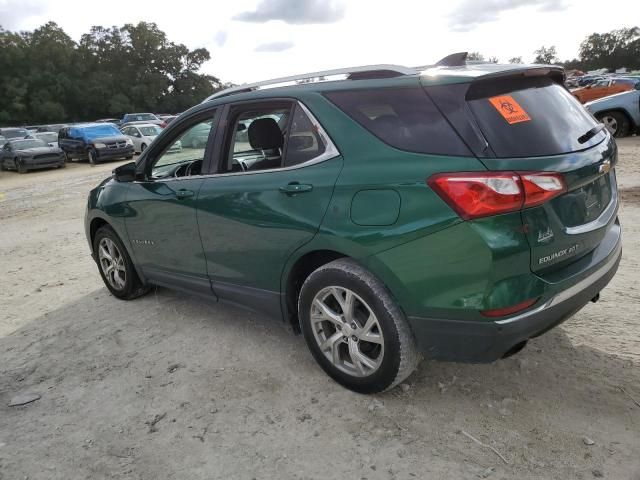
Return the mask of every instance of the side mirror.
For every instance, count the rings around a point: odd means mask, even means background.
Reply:
[[[136,178],[136,162],[130,162],[120,166],[113,170],[113,175],[117,182],[133,182]]]

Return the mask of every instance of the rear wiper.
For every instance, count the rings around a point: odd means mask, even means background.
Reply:
[[[605,124],[600,124],[588,130],[585,134],[584,134],[578,138],[578,143],[583,144],[585,143],[605,128]]]

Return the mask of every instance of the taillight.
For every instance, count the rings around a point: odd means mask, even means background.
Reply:
[[[496,309],[486,310],[480,312],[483,316],[490,317],[499,317],[513,314],[526,309],[532,306],[537,302],[538,298],[533,298],[508,307]]]
[[[533,172],[467,172],[465,173],[446,173],[434,175],[427,180],[428,185],[454,210],[465,220],[495,215],[519,210],[541,204],[566,191],[566,186],[561,175],[555,173]]]

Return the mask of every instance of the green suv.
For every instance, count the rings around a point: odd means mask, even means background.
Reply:
[[[421,357],[452,361],[489,362],[518,352],[527,342],[565,320],[599,295],[616,272],[622,252],[615,173],[617,150],[614,140],[563,86],[564,71],[557,67],[485,64],[467,65],[463,55],[453,55],[433,66],[416,69],[387,65],[321,72],[236,87],[218,93],[181,115],[162,132],[136,162],[121,166],[89,194],[85,227],[91,250],[107,289],[119,299],[134,299],[155,284],[246,307],[278,318],[302,333],[315,360],[334,380],[357,392],[378,392],[395,386],[413,371]],[[184,142],[185,137],[207,130],[206,142]],[[180,153],[171,146],[181,141]]]

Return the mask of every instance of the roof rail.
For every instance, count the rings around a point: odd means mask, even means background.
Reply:
[[[205,99],[203,103],[218,98],[238,93],[243,93],[267,87],[272,88],[289,84],[296,84],[309,83],[314,81],[332,81],[325,77],[344,76],[340,80],[352,77],[355,79],[376,78],[395,76],[412,75],[419,73],[419,70],[397,65],[382,64],[376,65],[353,67],[314,72],[279,78],[248,84],[231,87],[217,92]]]
[[[412,75],[419,74],[422,70],[435,66],[462,66],[466,64],[467,52],[459,52],[445,57],[433,65],[428,65],[417,67],[407,67],[390,64],[384,64],[354,67],[320,71],[273,79],[249,84],[245,84],[228,88],[215,93],[205,99],[202,103],[233,94],[249,92],[263,88],[273,88],[290,84],[300,84],[321,81],[332,81],[332,80],[385,78],[397,76]],[[331,79],[326,77],[344,76],[343,78]]]

